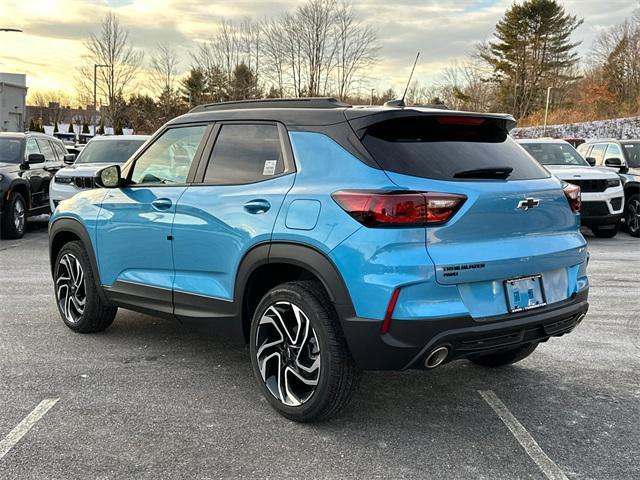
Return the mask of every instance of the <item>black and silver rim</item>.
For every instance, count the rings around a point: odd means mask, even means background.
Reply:
[[[306,314],[297,306],[289,302],[277,302],[266,309],[259,322],[256,335],[256,354],[258,366],[262,380],[271,394],[282,403],[288,406],[300,406],[309,400],[317,388],[321,369],[320,348],[317,336]]]
[[[13,217],[15,230],[18,232],[22,232],[24,229],[26,220],[25,207],[21,199],[19,197],[14,203],[14,208]]]
[[[640,200],[633,200],[628,204],[627,223],[627,227],[631,233],[637,233],[640,229]]]
[[[86,293],[83,269],[79,261],[74,255],[67,253],[60,260],[57,271],[56,284],[56,293],[57,299],[60,309],[67,321],[73,323],[77,323],[83,314],[86,302]]]

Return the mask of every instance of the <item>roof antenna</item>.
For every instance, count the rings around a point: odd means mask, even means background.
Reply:
[[[404,102],[405,98],[407,92],[418,60],[420,55],[420,53],[418,50],[415,60],[408,80],[403,94],[401,99],[397,100],[391,100],[384,103],[384,106],[395,107],[406,107]]]

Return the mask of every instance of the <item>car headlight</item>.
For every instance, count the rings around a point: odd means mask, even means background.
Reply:
[[[55,176],[54,180],[56,184],[57,183],[66,184],[70,184],[73,182],[73,178],[72,177],[60,176]]]
[[[611,179],[607,179],[607,188],[620,186],[621,182],[619,178],[609,178]]]

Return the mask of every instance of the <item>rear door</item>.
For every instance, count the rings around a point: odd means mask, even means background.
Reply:
[[[179,316],[217,316],[221,303],[233,301],[236,273],[240,262],[247,251],[256,244],[270,240],[276,217],[286,194],[292,186],[295,177],[292,157],[284,126],[274,123],[218,123],[213,133],[198,170],[196,183],[189,186],[179,200],[173,227],[173,253],[176,273],[174,284],[175,313]]]
[[[508,135],[503,121],[488,119],[484,120],[437,116],[404,119],[374,126],[363,137],[363,144],[396,184],[411,191],[451,193],[465,195],[467,200],[451,220],[444,224],[426,227],[426,248],[435,265],[438,282],[472,289],[477,298],[486,297],[485,293],[501,288],[501,281],[511,278],[558,271],[558,279],[549,273],[547,290],[551,301],[568,295],[567,268],[581,263],[586,259],[585,241],[579,231],[579,217],[571,211],[558,179],[552,177]],[[510,174],[504,174],[504,169],[511,169]]]

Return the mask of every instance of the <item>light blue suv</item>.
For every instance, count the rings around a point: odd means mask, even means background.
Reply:
[[[510,116],[407,107],[355,108],[328,98],[234,102],[201,106],[163,126],[123,167],[112,165],[100,171],[95,181],[102,188],[86,191],[60,203],[50,222],[50,257],[58,307],[65,323],[76,332],[97,332],[110,326],[119,307],[186,322],[205,322],[213,331],[248,341],[255,376],[264,395],[277,411],[296,422],[331,417],[349,400],[362,370],[429,369],[453,360],[466,359],[490,368],[520,361],[548,338],[569,332],[580,322],[588,310],[587,247],[579,228],[580,190],[552,176],[507,135],[515,123]]]

